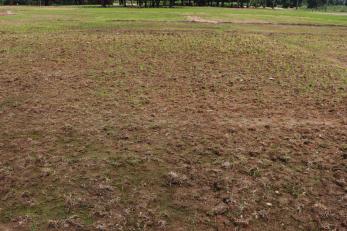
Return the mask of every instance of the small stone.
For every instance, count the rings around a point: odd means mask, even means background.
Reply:
[[[171,171],[170,171],[167,176],[166,179],[167,177],[167,184],[171,186],[172,185],[181,185],[185,183],[186,181],[187,183],[188,178],[184,175],[179,175],[178,173]]]
[[[162,228],[167,226],[167,222],[164,220],[159,220],[158,223],[159,226],[162,227]]]
[[[266,205],[270,207],[272,206],[272,203],[267,202]]]
[[[228,161],[224,161],[226,162],[222,163],[222,167],[226,169],[230,168],[231,167],[231,163]]]
[[[234,222],[236,225],[245,227],[249,225],[249,220],[247,219],[245,219],[241,217],[242,218],[236,219],[234,219]]]
[[[335,182],[338,186],[342,187],[346,186],[346,183],[344,179],[336,179]]]
[[[96,226],[96,229],[102,231],[106,230],[106,229],[105,225],[101,224],[100,224]]]
[[[264,220],[268,220],[268,216],[269,216],[267,211],[265,210],[261,210],[257,212],[257,216],[262,219]]]
[[[99,189],[109,191],[113,191],[113,187],[109,185],[103,184],[99,184]]]
[[[226,195],[222,197],[223,202],[227,204],[229,204],[233,202],[233,199],[228,195]]]
[[[42,168],[41,171],[41,176],[44,177],[49,176],[51,174],[52,170],[53,169],[49,168],[45,167],[46,168]]]

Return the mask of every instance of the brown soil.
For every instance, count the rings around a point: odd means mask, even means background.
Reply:
[[[346,69],[339,67],[304,45],[325,41],[332,48],[346,49],[346,30],[316,33],[319,28],[307,27],[315,33],[299,35],[286,34],[301,45],[284,43],[284,34],[269,33],[196,31],[96,30],[20,34],[4,32],[0,37],[0,64],[0,90],[0,221],[18,230],[308,230],[346,230],[347,186],[346,182],[347,136]]]
[[[12,228],[11,229],[9,225],[6,225],[0,224],[0,231],[11,231],[15,230]]]

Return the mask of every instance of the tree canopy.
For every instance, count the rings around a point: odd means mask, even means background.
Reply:
[[[331,5],[347,5],[347,0],[2,0],[1,4],[8,5],[101,5],[105,7],[110,6],[116,4],[120,6],[155,7],[162,7],[185,6],[202,6],[225,7],[234,7],[238,8],[249,7],[276,7],[291,8],[305,6],[309,8],[316,8],[324,6],[328,4]]]

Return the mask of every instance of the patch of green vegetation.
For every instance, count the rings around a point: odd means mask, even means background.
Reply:
[[[110,94],[109,90],[105,89],[100,89],[96,92],[96,96],[101,97],[106,97],[110,96]]]
[[[249,175],[255,178],[257,178],[261,176],[261,173],[259,168],[255,167],[253,168],[251,168],[248,173]]]
[[[295,198],[298,198],[303,192],[304,194],[304,190],[302,186],[302,185],[296,182],[290,182],[286,183],[283,187],[284,190]]]
[[[35,130],[31,132],[30,137],[31,138],[34,140],[39,140],[40,139],[44,136],[41,131],[40,131]]]
[[[156,201],[156,206],[159,206],[155,209],[159,210],[158,213],[170,223],[174,223],[178,221],[183,222],[188,225],[190,231],[191,230],[195,230],[195,228],[197,220],[197,211],[187,205],[188,206],[180,206],[173,203],[173,199],[175,191],[175,189],[173,188],[169,188],[166,190],[161,192],[159,196],[157,197],[159,201]]]
[[[73,29],[118,28],[125,28],[129,29],[134,28],[160,28],[163,21],[172,23],[171,29],[183,26],[187,28],[202,28],[208,26],[197,23],[192,23],[183,25],[181,22],[186,21],[188,16],[196,16],[212,20],[220,20],[234,22],[248,22],[300,24],[317,24],[324,25],[328,24],[339,25],[347,25],[346,16],[319,12],[315,12],[304,10],[283,10],[255,9],[239,10],[227,8],[195,7],[188,7],[168,9],[169,8],[111,8],[89,7],[51,7],[47,8],[43,7],[26,7],[25,6],[8,8],[16,14],[14,15],[1,18],[0,23],[1,31],[14,31],[18,32],[39,31],[49,31]],[[213,27],[218,28],[220,25],[208,25],[209,28]]]
[[[137,156],[135,155],[125,155],[119,154],[121,155],[114,156],[114,155],[109,157],[108,159],[108,163],[112,166],[116,168],[123,167],[136,166],[142,163],[144,161]]]
[[[57,200],[52,201],[45,201],[39,202],[31,206],[26,206],[22,205],[12,206],[10,208],[4,209],[0,215],[1,221],[7,223],[12,219],[21,216],[26,216],[30,217],[35,224],[39,224],[43,222],[47,222],[50,219],[66,219],[70,214],[66,210],[63,201]]]
[[[89,209],[87,209],[81,210],[83,209],[76,211],[75,210],[74,215],[76,215],[82,220],[83,224],[88,226],[89,225],[93,224],[94,221],[92,217],[89,212]]]

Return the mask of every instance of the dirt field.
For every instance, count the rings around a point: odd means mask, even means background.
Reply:
[[[144,23],[118,22],[116,28],[79,29],[55,31],[0,32],[0,230],[257,230],[347,230],[347,200],[346,165],[347,151],[347,27],[326,26],[256,25],[230,24],[222,26],[206,23]]]

